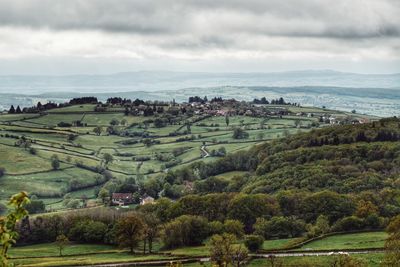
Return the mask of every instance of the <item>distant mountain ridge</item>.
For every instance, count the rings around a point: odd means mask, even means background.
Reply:
[[[141,91],[150,92],[168,90],[176,90],[184,88],[196,87],[244,86],[283,87],[316,86],[341,87],[370,88],[389,88],[400,89],[400,73],[388,74],[366,74],[348,73],[329,70],[306,70],[302,71],[276,72],[265,73],[257,72],[243,73],[221,73],[154,71],[124,72],[106,75],[77,75],[55,76],[23,75],[14,75],[0,76],[0,93],[4,93],[17,92],[23,94],[37,94],[55,92],[80,92],[87,93],[91,92],[100,93],[125,92],[132,91]]]
[[[174,99],[179,102],[187,101],[189,97],[195,95],[213,97],[234,98],[238,100],[252,101],[255,98],[265,97],[270,100],[282,97],[287,101],[299,103],[304,106],[315,106],[319,107],[324,106],[331,109],[346,111],[350,111],[354,109],[358,112],[373,115],[385,117],[394,116],[400,116],[400,90],[396,89],[378,88],[325,87],[319,86],[265,87],[267,86],[218,86],[216,87],[192,87],[183,89],[175,90],[143,91],[109,92],[56,92],[37,94],[24,94],[26,95],[8,93],[3,95],[0,91],[0,110],[7,109],[12,105],[19,105],[23,107],[35,105],[39,100],[43,103],[50,101],[61,103],[75,97],[90,96],[96,96],[100,101],[104,101],[109,97],[118,97],[135,99],[172,101]]]

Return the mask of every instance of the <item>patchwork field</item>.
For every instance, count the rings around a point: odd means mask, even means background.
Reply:
[[[309,131],[314,128],[327,126],[318,122],[319,115],[328,113],[327,110],[315,108],[289,107],[292,113],[284,116],[271,116],[267,118],[247,116],[231,116],[227,126],[225,116],[183,115],[175,116],[170,122],[163,125],[155,125],[154,120],[161,117],[159,115],[145,116],[125,115],[123,108],[117,106],[110,108],[105,112],[95,112],[95,105],[75,105],[51,110],[37,114],[0,114],[0,167],[5,168],[5,175],[0,178],[0,202],[4,202],[11,195],[21,190],[25,190],[43,200],[49,210],[64,208],[60,203],[68,192],[75,197],[96,198],[96,189],[105,182],[99,178],[95,169],[101,166],[107,168],[111,175],[117,179],[141,176],[145,179],[156,176],[171,169],[176,169],[197,161],[212,161],[220,157],[216,152],[221,150],[229,153],[247,149],[256,144],[304,131]],[[234,128],[241,128],[248,135],[244,138],[233,138]],[[221,174],[221,178],[227,179],[246,174],[238,172]],[[338,117],[347,115],[343,112],[329,111],[330,115]],[[108,153],[114,159],[106,165],[103,157]],[[298,116],[299,113],[314,112],[316,117]],[[56,156],[60,163],[57,168],[53,168],[52,160]],[[111,134],[108,129],[112,125],[119,134]],[[272,110],[284,107],[271,105]],[[101,134],[93,132],[97,126]],[[150,142],[145,144],[146,139]]]

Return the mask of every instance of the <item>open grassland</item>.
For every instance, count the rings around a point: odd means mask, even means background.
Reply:
[[[345,234],[329,236],[325,238],[309,243],[301,247],[299,250],[329,250],[352,249],[357,249],[380,248],[384,248],[384,243],[387,237],[387,232],[364,232],[366,233],[361,233]]]
[[[293,244],[300,239],[298,238],[288,238],[286,239],[281,239],[269,240],[265,240],[262,246],[262,249],[265,250],[273,250],[284,249]]]
[[[254,259],[249,262],[246,266],[251,267],[265,267],[280,266],[291,267],[308,266],[319,267],[336,266],[332,265],[335,260],[338,256],[303,256],[301,257],[288,257],[276,259],[274,265],[267,259]],[[351,257],[356,259],[364,263],[369,267],[378,267],[383,259],[384,255],[383,253],[372,253],[370,254],[364,254],[352,255]],[[209,263],[195,262],[197,263],[192,263],[184,264],[184,267],[207,267],[212,265]]]
[[[55,243],[51,243],[17,247],[13,247],[10,252],[12,262],[20,266],[60,266],[114,263],[160,260],[195,257],[208,257],[210,248],[206,240],[202,246],[184,247],[172,249],[162,249],[162,243],[157,239],[153,245],[153,251],[157,254],[145,255],[142,254],[142,243],[137,247],[135,256],[131,254],[125,249],[121,249],[115,246],[106,245],[69,243],[63,251],[63,256],[59,257],[59,251]],[[367,232],[363,233],[358,233],[335,235],[316,241],[310,243],[301,248],[303,250],[341,250],[345,251],[349,249],[383,248],[383,242],[387,235],[385,232]],[[277,262],[282,262],[286,266],[315,266],[330,266],[334,259],[338,257],[338,253],[328,256],[295,256],[281,257],[277,258]],[[383,258],[384,254],[379,252],[370,252],[366,254],[352,254],[351,257],[358,259],[373,267],[378,266]],[[267,240],[263,244],[262,249],[267,250],[274,250],[286,248],[291,244],[297,243],[298,239],[294,238],[287,239]],[[271,266],[270,261],[266,258],[256,258],[251,260],[247,266]],[[188,263],[183,266],[200,266],[199,263]],[[204,266],[210,266],[208,262]]]

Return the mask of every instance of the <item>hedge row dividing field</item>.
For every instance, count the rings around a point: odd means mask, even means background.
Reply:
[[[217,159],[213,152],[223,148],[227,153],[245,150],[254,145],[299,132],[306,131],[319,126],[311,126],[312,123],[318,122],[318,117],[272,116],[267,121],[263,118],[246,116],[231,116],[228,127],[224,116],[205,116],[195,115],[191,117],[179,115],[173,124],[167,124],[160,127],[152,123],[158,116],[125,116],[123,108],[116,107],[110,108],[110,112],[95,112],[95,105],[77,105],[50,110],[40,114],[0,114],[0,167],[5,167],[5,176],[0,178],[0,202],[4,202],[9,196],[20,190],[38,194],[39,199],[58,196],[60,201],[64,195],[78,189],[70,190],[71,181],[81,184],[82,189],[86,189],[88,185],[94,184],[93,179],[98,173],[93,169],[97,166],[104,165],[103,158],[105,154],[111,154],[114,159],[107,167],[111,174],[119,180],[138,175],[137,166],[141,163],[140,174],[148,178],[171,169],[176,169],[194,162],[201,161],[209,162]],[[233,130],[238,127],[249,133],[246,139],[233,139]],[[112,121],[117,121],[116,129],[125,134],[113,135],[105,131]],[[323,112],[322,109],[313,108],[289,107],[296,112]],[[24,148],[15,144],[24,137],[31,142],[30,148]],[[51,160],[56,154],[61,164],[58,170],[52,170]],[[153,143],[147,145],[142,142],[144,134],[146,139],[151,139]],[[103,132],[99,135],[93,131],[95,127],[101,127]],[[202,155],[202,145],[212,156]],[[80,127],[73,126],[75,121],[80,121]],[[341,112],[336,112],[336,116],[346,116]],[[186,125],[191,122],[189,132]],[[63,123],[71,126],[59,127]],[[162,160],[156,155],[164,155]]]

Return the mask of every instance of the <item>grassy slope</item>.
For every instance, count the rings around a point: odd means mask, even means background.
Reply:
[[[123,110],[117,108],[111,113],[91,113],[94,109],[94,105],[80,105],[51,110],[46,115],[30,114],[0,115],[0,134],[24,135],[36,141],[33,145],[38,151],[37,155],[33,155],[21,148],[12,147],[17,139],[0,137],[0,165],[5,166],[8,173],[13,175],[7,175],[0,180],[0,201],[19,190],[59,192],[66,187],[69,180],[73,179],[91,181],[95,174],[75,167],[74,163],[78,161],[90,166],[98,166],[104,153],[112,153],[115,159],[109,166],[115,176],[122,179],[136,174],[136,163],[131,156],[125,157],[117,156],[116,153],[130,153],[135,156],[152,156],[156,153],[171,153],[175,148],[184,147],[190,148],[177,158],[182,162],[173,169],[185,166],[192,162],[202,160],[209,162],[217,159],[212,157],[201,159],[200,147],[204,141],[207,145],[209,151],[223,147],[229,152],[233,152],[250,147],[261,142],[283,136],[285,130],[294,133],[300,131],[295,126],[295,120],[301,120],[304,127],[318,118],[296,117],[272,118],[266,122],[265,129],[260,129],[260,122],[264,119],[241,116],[230,117],[230,127],[226,126],[224,117],[210,117],[197,122],[191,127],[193,133],[198,139],[192,141],[176,142],[181,136],[168,136],[168,134],[178,129],[181,125],[171,125],[161,128],[155,128],[151,123],[147,131],[152,135],[161,143],[146,148],[143,144],[124,145],[120,142],[134,137],[109,136],[104,133],[100,136],[95,136],[92,132],[94,126],[102,126],[104,130],[112,119],[127,120],[127,126],[117,126],[121,129],[126,129],[131,132],[141,132],[145,131],[141,122],[154,118],[148,117],[124,116]],[[140,172],[145,174],[151,171],[158,172],[162,171],[163,162],[154,159],[144,162]],[[236,140],[232,138],[232,127],[243,125],[249,133],[249,138],[245,140]],[[81,127],[61,128],[56,125],[61,122],[72,122],[82,118],[90,127]],[[62,160],[61,168],[65,170],[55,172],[51,170],[50,157],[55,154]],[[66,140],[71,133],[80,134],[73,142]],[[30,174],[37,171],[44,172],[40,174]],[[298,112],[303,108],[294,107]],[[312,109],[314,113],[322,109]],[[259,140],[261,132],[264,140]],[[29,188],[25,187],[27,181],[29,181]],[[227,179],[233,175],[225,174]],[[131,127],[131,123],[140,123]],[[304,108],[305,113],[311,108]]]
[[[330,236],[323,239],[312,242],[305,245],[298,250],[329,250],[352,249],[356,249],[379,248],[383,248],[385,240],[387,237],[387,232],[367,232],[365,233],[359,233],[339,235]]]

